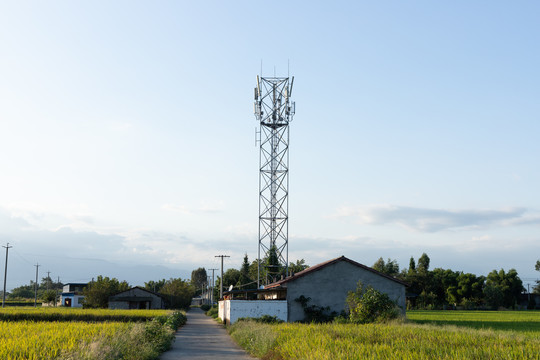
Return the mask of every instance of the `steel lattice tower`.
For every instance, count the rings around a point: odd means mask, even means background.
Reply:
[[[264,282],[273,281],[279,275],[280,267],[288,274],[288,203],[289,183],[288,179],[289,161],[289,124],[295,112],[295,103],[290,101],[294,77],[257,77],[257,86],[255,90],[255,101],[254,108],[255,116],[260,125],[259,131],[260,155],[259,200],[259,207],[258,286],[260,285],[262,264],[261,255],[265,258],[273,257],[279,265],[266,265],[266,274]]]

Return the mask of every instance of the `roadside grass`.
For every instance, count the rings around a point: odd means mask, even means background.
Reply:
[[[170,348],[174,337],[174,331],[187,320],[184,312],[161,311],[157,312],[150,311],[147,316],[143,316],[137,311],[131,312],[133,321],[128,321],[129,315],[119,312],[118,321],[109,320],[112,310],[84,310],[72,312],[73,309],[53,311],[39,308],[29,312],[14,312],[18,315],[8,321],[0,321],[0,359],[58,359],[73,360],[77,359],[96,360],[100,359],[117,360],[121,359],[142,360],[150,360],[157,359],[160,353]],[[63,313],[71,320],[57,319]],[[24,320],[20,314],[27,314],[30,320]],[[73,314],[79,314],[78,321],[73,320]],[[80,313],[85,311],[89,314]],[[37,317],[39,321],[33,320]]]
[[[229,327],[230,334],[237,343],[253,355],[265,359],[391,359],[395,358],[408,359],[538,359],[540,352],[540,330],[522,322],[535,324],[537,314],[531,318],[523,315],[506,312],[498,312],[499,320],[495,320],[496,316],[490,319],[496,324],[505,323],[504,330],[494,330],[490,328],[469,328],[467,324],[471,321],[485,321],[484,315],[471,313],[470,317],[462,316],[460,325],[458,319],[454,325],[417,324],[409,322],[392,322],[384,324],[301,324],[297,323],[275,324],[267,324],[251,321],[240,321]],[[434,315],[415,314],[421,319]],[[485,315],[489,318],[494,315]]]

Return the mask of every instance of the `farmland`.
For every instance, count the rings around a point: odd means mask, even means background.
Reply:
[[[239,322],[230,328],[231,336],[242,346],[255,355],[269,359],[374,359],[397,358],[416,359],[537,359],[540,352],[540,330],[538,326],[540,319],[540,312],[485,312],[481,313],[471,312],[455,313],[452,318],[445,312],[431,311],[433,312],[411,312],[410,316],[413,320],[383,324],[373,324],[359,325],[347,323],[315,324],[262,324],[249,321]],[[425,322],[419,324],[413,321]],[[487,322],[493,326],[486,326]]]
[[[184,314],[161,310],[95,310],[60,308],[10,308],[0,310],[0,359],[7,359],[115,359],[127,358],[134,359],[154,359],[171,345],[173,331],[186,320]]]

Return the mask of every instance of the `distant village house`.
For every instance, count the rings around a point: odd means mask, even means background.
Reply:
[[[165,300],[161,295],[137,286],[109,297],[109,309],[165,309]]]
[[[84,296],[82,294],[83,289],[89,284],[86,283],[68,283],[63,286],[63,290],[61,296],[61,306],[70,307],[82,307],[83,305]]]

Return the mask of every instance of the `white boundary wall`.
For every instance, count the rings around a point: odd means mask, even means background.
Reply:
[[[223,300],[219,302],[219,309],[218,316],[227,324],[232,324],[242,317],[250,317],[257,318],[264,315],[275,316],[283,321],[287,321],[287,300]]]

